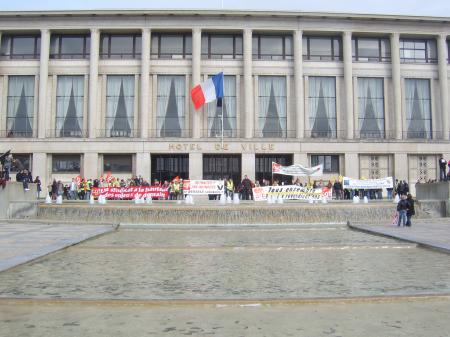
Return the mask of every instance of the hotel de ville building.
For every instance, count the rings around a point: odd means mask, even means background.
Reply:
[[[29,168],[47,184],[53,179],[69,180],[78,175],[96,179],[106,171],[120,177],[141,175],[145,178],[163,180],[178,176],[194,179],[210,179],[231,176],[237,181],[247,174],[251,179],[271,178],[271,161],[283,164],[324,165],[324,179],[333,179],[340,175],[355,178],[376,178],[390,176],[413,183],[438,177],[438,157],[450,159],[449,90],[448,82],[450,18],[292,12],[161,10],[0,12],[0,153],[10,149],[24,168]],[[224,74],[224,96],[220,107],[213,101],[196,112],[190,98],[191,88],[222,70]]]

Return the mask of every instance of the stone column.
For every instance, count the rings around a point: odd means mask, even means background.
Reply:
[[[447,63],[448,65],[447,44],[447,34],[440,34],[438,37],[438,55],[439,77],[440,90],[441,102],[442,126],[443,135],[442,139],[449,140],[449,130],[448,91],[448,70]]]
[[[308,157],[307,153],[294,153],[293,158],[293,164],[300,164],[305,166],[308,167],[310,166],[310,163],[308,161]]]
[[[202,153],[189,153],[189,178],[193,180],[199,180],[203,179],[203,162]]]
[[[37,176],[39,176],[41,181],[42,191],[41,196],[44,195],[44,197],[47,190],[47,185],[49,184],[50,180],[50,173],[48,169],[47,168],[47,154],[42,152],[37,152],[39,153],[33,153],[32,164],[32,175],[34,179]]]
[[[95,28],[91,30],[90,62],[89,89],[88,122],[88,130],[89,138],[96,138],[97,122],[100,112],[97,108],[98,75],[99,48],[100,33],[98,29]]]
[[[242,157],[241,159],[242,163],[241,170],[242,168],[241,179],[243,179],[244,175],[247,175],[250,180],[254,181],[255,179],[255,167],[256,169],[255,162],[255,153],[242,153]]]
[[[141,152],[140,153],[136,153],[136,176],[141,175],[142,177],[150,182],[151,174],[151,162],[150,153],[146,152],[145,153]]]
[[[294,31],[294,72],[295,90],[294,88],[296,115],[296,129],[297,138],[301,139],[304,138],[304,99],[303,76],[303,72],[302,65],[303,67],[302,52],[302,30]]]
[[[41,29],[41,47],[40,61],[39,84],[39,93],[38,116],[38,138],[45,138],[46,136],[47,121],[51,112],[47,110],[47,95],[48,73],[49,54],[50,42],[50,33],[48,29]]]
[[[391,44],[392,72],[393,92],[394,104],[395,126],[395,139],[403,139],[402,135],[403,131],[402,126],[402,107],[401,100],[402,96],[401,91],[401,84],[400,61],[400,54],[399,33],[392,33],[390,39]]]
[[[82,176],[86,177],[86,179],[90,179],[88,178],[95,179],[99,177],[100,177],[99,167],[98,162],[98,153],[93,152],[95,153],[87,152],[89,153],[84,153],[83,160],[83,169]]]
[[[201,82],[201,28],[194,28],[192,31],[192,86],[191,88],[197,85]],[[201,138],[202,120],[202,114],[200,111],[196,111],[191,101],[192,121],[192,138],[197,139]],[[189,99],[191,102],[190,95],[190,89],[189,92]]]
[[[344,163],[345,168],[344,172],[344,176],[356,179],[360,178],[359,177],[359,160],[358,153],[345,153],[345,159],[344,157],[345,165]]]
[[[244,110],[245,116],[245,138],[253,138],[254,124],[254,115],[253,104],[254,96],[253,87],[252,64],[252,29],[245,29],[243,33],[244,73],[244,102],[245,106]]]
[[[150,84],[150,77],[149,73],[150,69],[150,46],[151,30],[148,28],[144,28],[142,31],[142,40],[141,71],[140,106],[140,118],[138,119],[140,127],[140,138],[148,138],[149,122],[149,117],[151,108],[150,99]]]
[[[353,101],[353,87],[352,64],[352,33],[346,30],[343,34],[343,48],[344,70],[345,95],[346,109],[346,123],[347,139],[354,139],[354,124]]]
[[[408,167],[408,155],[405,153],[395,153],[394,156],[394,173],[395,179],[403,180],[407,181],[409,180]]]

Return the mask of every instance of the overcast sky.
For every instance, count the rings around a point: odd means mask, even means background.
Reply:
[[[223,4],[223,9],[274,10],[286,10],[332,12],[338,12],[394,14],[429,16],[450,16],[450,0],[376,0],[372,1],[362,0],[242,0],[171,0],[167,1],[159,0],[74,0],[70,1],[56,0],[0,0],[0,11],[13,10],[53,10],[94,9],[206,9],[221,9]]]

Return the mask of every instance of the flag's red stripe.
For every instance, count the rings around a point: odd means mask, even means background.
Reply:
[[[202,90],[201,85],[196,85],[191,91],[191,96],[195,109],[198,110],[205,102],[205,97]]]

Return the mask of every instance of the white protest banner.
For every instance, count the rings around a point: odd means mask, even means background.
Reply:
[[[312,167],[306,167],[299,164],[295,165],[287,166],[283,166],[277,163],[272,162],[272,173],[275,174],[287,175],[296,176],[304,176],[317,177],[323,175],[323,166],[322,164]]]
[[[220,194],[224,193],[224,180],[183,180],[183,194],[197,195]]]
[[[264,201],[271,197],[275,199],[294,200],[298,200],[309,201],[310,199],[318,201],[324,199],[332,199],[332,190],[326,187],[314,189],[295,185],[283,185],[281,186],[269,186],[259,187],[253,188],[253,197],[255,201]]]
[[[389,188],[393,188],[393,179],[392,177],[388,177],[377,179],[373,179],[361,180],[344,177],[343,180],[343,188],[346,189],[376,189]]]

